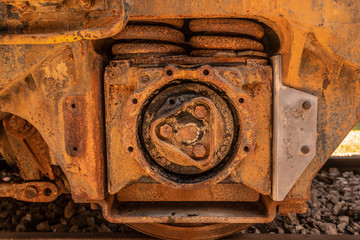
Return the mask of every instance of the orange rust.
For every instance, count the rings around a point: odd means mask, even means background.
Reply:
[[[236,52],[237,42],[230,43],[229,36],[242,34],[260,38],[263,32],[259,27],[238,29],[243,20],[232,18],[250,18],[267,26],[263,41],[265,49],[270,56],[276,53],[283,55],[283,81],[285,85],[319,96],[318,134],[317,155],[288,195],[288,202],[279,203],[279,211],[283,213],[303,210],[295,201],[308,199],[312,179],[342,139],[359,119],[360,94],[359,79],[360,54],[359,41],[352,38],[360,30],[356,18],[360,8],[357,1],[346,2],[326,0],[319,4],[308,1],[259,1],[243,0],[240,5],[235,1],[186,1],[180,4],[169,1],[133,0],[131,4],[132,10],[130,18],[137,24],[146,22],[150,24],[171,25],[179,29],[183,27],[183,18],[208,18],[190,21],[190,29],[195,32],[220,33],[230,33],[225,41],[215,41],[208,47],[209,37],[193,46],[203,49],[193,51],[193,57],[183,56],[165,56],[154,58],[153,52],[168,55],[170,47],[159,47],[167,50],[146,51],[152,47],[143,45],[136,53],[150,53],[151,56],[130,59],[122,63],[124,68],[139,66],[129,71],[109,71],[113,79],[128,79],[117,86],[111,81],[105,107],[117,105],[122,106],[134,91],[142,91],[152,84],[154,91],[160,88],[159,79],[166,72],[149,69],[154,66],[161,68],[167,65],[196,66],[208,64],[219,66],[215,75],[224,79],[224,85],[218,84],[222,90],[227,85],[239,87],[240,91],[232,97],[233,101],[247,103],[250,99],[255,110],[257,131],[256,147],[250,149],[252,155],[243,159],[227,178],[236,183],[241,182],[262,194],[270,194],[271,112],[272,97],[271,84],[266,86],[264,79],[269,79],[269,70],[266,66],[266,54],[258,52],[263,50],[259,42],[246,45],[252,50]],[[70,45],[62,44],[46,46],[30,44],[44,44],[109,37],[118,33],[127,20],[124,14],[116,11],[100,20],[96,12],[85,12],[79,8],[79,1],[66,1],[74,12],[65,14],[63,5],[58,12],[47,11],[45,5],[39,15],[30,0],[30,6],[12,5],[19,8],[17,13],[19,20],[11,19],[12,25],[0,27],[16,32],[16,24],[25,22],[23,32],[30,35],[15,35],[9,31],[2,35],[0,44],[21,44],[12,46],[5,45],[1,46],[2,57],[0,66],[1,108],[2,114],[8,112],[28,120],[37,130],[51,153],[46,159],[61,166],[68,178],[75,201],[102,201],[105,195],[104,144],[102,92],[101,81],[104,67],[97,52],[107,45],[99,41],[84,41]],[[67,126],[63,111],[64,101],[69,96],[84,96],[86,118],[79,118],[85,127],[84,152],[81,156],[71,156],[66,150],[64,133]],[[116,173],[124,178],[109,183],[109,193],[114,194],[128,184],[146,176],[145,172],[133,158],[128,158],[122,163],[109,163],[108,170],[116,168]],[[185,239],[194,234],[216,236],[233,231],[234,225],[213,225],[214,229],[219,229],[223,226],[225,230],[211,230],[204,228],[193,229],[151,224],[151,225],[132,225],[152,234],[163,231],[163,235],[175,236],[174,229]],[[107,113],[106,134],[114,136],[113,142],[119,141],[128,129],[119,129],[119,111]],[[63,36],[60,32],[78,27],[87,30],[109,25],[115,27],[97,36],[94,32],[84,36],[82,31]],[[41,177],[35,171],[25,173],[24,169],[34,168],[29,159],[18,158],[25,180],[37,180]],[[111,158],[128,154],[131,146],[135,154],[137,150],[133,141],[123,149],[108,153]],[[12,147],[19,142],[15,137],[2,134],[1,141]],[[171,69],[173,76],[201,79],[200,74],[176,75],[176,69]],[[103,3],[94,0],[94,8],[102,12]],[[62,19],[72,19],[73,25],[62,24]],[[231,62],[231,69],[238,69],[238,65],[247,66],[239,71],[228,71]],[[35,192],[30,187],[25,195],[33,196]],[[185,54],[183,49],[173,49],[174,53]],[[138,97],[138,104],[133,104],[135,111],[143,100]],[[252,70],[250,66],[257,66],[262,73]],[[113,132],[108,130],[111,123],[115,126]],[[33,145],[42,144],[38,137]],[[23,149],[22,156],[30,153]],[[217,48],[229,46],[229,50]],[[250,127],[242,129],[246,134]],[[45,21],[49,16],[53,21]],[[140,66],[150,66],[145,70]],[[205,23],[212,23],[208,28]],[[210,18],[227,18],[219,20]],[[78,142],[80,138],[72,137]],[[236,21],[240,25],[232,25]],[[147,77],[141,74],[145,71]]]
[[[0,197],[11,197],[19,200],[31,202],[49,202],[54,201],[57,197],[63,193],[63,187],[60,182],[53,183],[49,182],[28,182],[24,183],[0,183]]]
[[[9,118],[4,120],[3,123],[6,132],[11,135],[17,138],[29,155],[30,155],[38,169],[44,174],[51,179],[54,179],[54,175],[50,165],[50,155],[48,147],[39,132],[29,123],[26,120],[14,115]],[[29,171],[24,169],[24,168],[33,166],[32,165],[26,166],[20,164],[22,171]]]
[[[178,46],[174,45],[167,44],[153,43],[118,43],[120,44],[116,44],[112,47],[112,51],[114,55],[136,54],[170,54],[168,53],[175,54],[180,54],[184,53],[184,49]]]
[[[278,213],[282,215],[285,215],[289,213],[306,213],[307,211],[307,205],[305,201],[287,201],[289,202],[283,201],[285,202],[281,202],[278,206]]]
[[[253,22],[245,20],[237,19],[195,19],[190,21],[189,26],[190,30],[194,32],[218,33],[222,33],[242,35],[248,35],[260,39],[264,36],[264,29],[260,24]]]
[[[168,124],[165,124],[160,127],[159,135],[164,138],[168,138],[172,136],[173,132],[173,131],[172,127]]]
[[[180,43],[184,42],[185,37],[184,37],[183,33],[178,30],[168,27],[162,26],[140,25],[128,25],[118,34],[112,37],[113,39],[120,40],[150,40],[165,41],[175,43]]]
[[[175,189],[158,183],[135,183],[124,188],[119,192],[117,194],[117,200],[122,202],[131,201],[141,201],[139,202],[148,201],[172,201],[176,202],[187,201],[226,201],[237,202],[242,201],[251,202],[255,202],[259,200],[259,193],[252,189],[242,184],[225,183],[213,185],[207,188],[192,190]]]
[[[143,24],[143,23],[150,24],[163,24],[170,25],[178,29],[182,28],[184,24],[184,20],[182,19],[145,19],[141,18],[137,21],[134,19],[133,19],[129,22],[130,24],[134,23]]]
[[[261,43],[251,39],[238,37],[222,36],[193,36],[195,37],[191,37],[190,41],[189,41],[192,47],[202,49],[218,49],[223,50],[221,49],[238,50],[248,50],[263,51],[264,49],[263,45]]]
[[[207,151],[205,146],[201,144],[198,144],[194,146],[192,150],[195,157],[199,158],[203,158],[206,155]]]
[[[207,116],[208,112],[206,108],[204,107],[206,106],[200,105],[199,105],[195,107],[195,109],[194,113],[196,117],[200,119],[204,119]]]

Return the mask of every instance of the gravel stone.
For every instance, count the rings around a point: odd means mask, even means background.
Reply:
[[[322,170],[317,175],[313,181],[307,213],[303,214],[288,214],[283,217],[278,214],[272,222],[265,224],[256,224],[241,232],[248,233],[287,234],[291,233],[296,234],[348,234],[359,235],[360,229],[360,175],[350,171],[341,173],[336,169],[333,168],[328,171]],[[9,198],[3,198],[0,204],[0,232],[7,231],[30,232],[35,231],[70,232],[134,232],[134,230],[123,224],[115,224],[106,222],[100,208],[91,211],[90,204],[78,204],[73,202],[70,195],[62,195],[52,203],[29,203],[17,201]]]
[[[99,232],[111,232],[111,229],[106,226],[105,223],[102,223],[99,229]]]
[[[50,231],[50,227],[48,221],[42,221],[44,222],[40,222],[36,227],[36,229],[37,231],[46,232]]]

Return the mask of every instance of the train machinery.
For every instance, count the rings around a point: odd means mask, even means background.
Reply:
[[[0,184],[0,196],[31,202],[50,202],[62,194],[71,193],[73,201],[101,207],[103,215],[109,222],[126,224],[144,233],[167,239],[212,239],[231,234],[252,224],[271,222],[277,213],[305,213],[312,179],[360,117],[360,3],[355,0],[197,0],[78,0],[0,0],[0,148],[2,156],[20,177]]]

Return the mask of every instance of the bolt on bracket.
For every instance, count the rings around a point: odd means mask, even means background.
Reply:
[[[273,67],[274,89],[273,130],[273,168],[272,197],[274,201],[282,201],[286,196],[307,167],[316,155],[317,125],[317,108],[318,98],[312,95],[286,86],[282,84],[282,59],[280,54],[271,58]]]

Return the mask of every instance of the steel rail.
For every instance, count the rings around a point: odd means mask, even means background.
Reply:
[[[24,232],[20,233],[16,232],[2,232],[0,235],[0,240],[28,240],[32,239],[55,240],[80,240],[84,239],[95,240],[111,240],[115,239],[124,240],[156,239],[149,236],[144,235],[140,233],[110,232],[112,233],[90,232],[82,233],[52,233],[30,232]],[[350,235],[327,235],[293,234],[237,234],[221,239],[225,239],[232,240],[230,239],[249,240],[260,240],[258,239],[267,240],[330,240],[358,240],[360,236]]]
[[[360,173],[360,155],[354,155],[350,156],[331,156],[328,160],[324,165],[322,169],[327,170],[330,168],[338,168],[340,172],[341,171],[355,171],[356,173]]]

